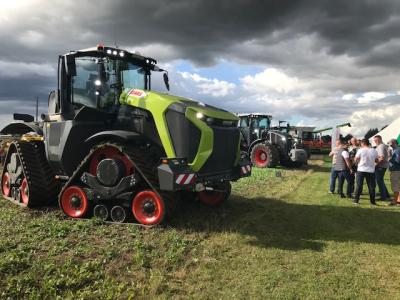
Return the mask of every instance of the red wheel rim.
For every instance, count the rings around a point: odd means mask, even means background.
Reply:
[[[11,190],[10,177],[8,172],[6,172],[3,174],[2,181],[2,192],[4,196],[9,197],[10,195]]]
[[[225,193],[223,192],[209,191],[202,191],[198,193],[198,194],[200,202],[209,206],[215,206],[223,202],[225,195]]]
[[[24,178],[21,185],[20,189],[21,195],[21,199],[24,204],[27,205],[29,204],[29,189],[28,182],[26,178]]]
[[[117,159],[121,160],[124,164],[126,168],[126,172],[125,176],[127,176],[133,173],[134,167],[133,163],[130,160],[127,156],[119,151],[116,147],[110,146],[105,146],[95,151],[90,162],[89,171],[93,176],[96,176],[97,168],[98,164],[104,159],[106,158],[111,159]]]
[[[137,194],[134,198],[132,204],[132,210],[133,214],[138,222],[145,225],[155,225],[160,223],[163,219],[165,211],[164,201],[153,191],[142,191]],[[149,211],[149,208],[152,208],[152,211]]]
[[[89,205],[87,197],[83,189],[77,186],[70,186],[63,192],[60,203],[61,207],[65,214],[71,217],[76,218],[80,218],[84,216],[87,212],[89,208]]]
[[[255,152],[255,160],[258,165],[265,165],[268,161],[268,153],[263,149],[257,149]]]

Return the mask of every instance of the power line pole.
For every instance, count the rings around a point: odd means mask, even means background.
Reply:
[[[38,122],[38,110],[39,102],[39,98],[40,97],[36,96],[36,115],[35,113],[36,117],[36,122]]]

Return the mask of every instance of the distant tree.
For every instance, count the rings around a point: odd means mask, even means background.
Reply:
[[[381,130],[385,129],[388,125],[386,125],[382,127]]]
[[[372,128],[368,130],[364,137],[364,138],[368,139],[370,138],[379,132],[378,128]]]

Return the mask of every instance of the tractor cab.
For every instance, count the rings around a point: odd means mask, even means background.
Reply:
[[[169,89],[169,84],[167,72],[157,67],[155,59],[118,49],[99,45],[99,46],[82,50],[70,52],[64,55],[59,56],[58,67],[58,90],[50,93],[49,102],[48,116],[44,116],[51,120],[68,119],[73,119],[82,107],[86,107],[101,111],[105,113],[115,113],[119,107],[120,96],[124,91],[136,89],[141,90],[151,90],[151,71],[164,72],[164,79],[167,89]]]
[[[268,132],[270,128],[272,117],[271,115],[259,114],[239,114],[240,121],[239,122],[239,126],[241,134],[242,140],[242,145],[250,145],[253,141],[266,138]]]

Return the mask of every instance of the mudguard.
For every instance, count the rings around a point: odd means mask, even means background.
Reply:
[[[39,135],[43,136],[43,129],[34,123],[15,122],[17,123],[11,123],[4,127],[0,132],[1,134],[6,135],[20,135],[25,134],[29,132],[34,132],[38,134]]]
[[[130,131],[118,130],[112,130],[110,131],[105,131],[99,132],[91,136],[85,140],[85,144],[96,144],[102,141],[107,140],[113,140],[119,142],[123,142],[145,140],[144,136],[138,133]]]

